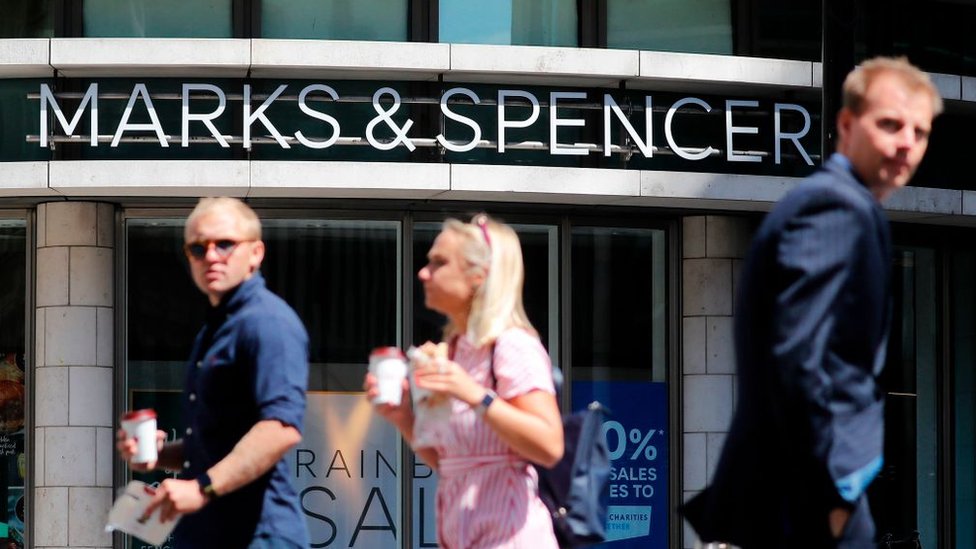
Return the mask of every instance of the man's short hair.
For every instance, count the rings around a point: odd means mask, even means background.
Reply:
[[[943,104],[942,99],[938,91],[927,74],[913,65],[904,57],[876,57],[865,61],[848,74],[843,84],[843,107],[856,114],[861,114],[864,110],[865,96],[870,83],[879,75],[885,73],[895,73],[911,91],[927,93],[931,99],[933,115],[939,115],[943,110]]]
[[[255,240],[260,240],[262,236],[261,223],[256,213],[246,204],[238,199],[230,197],[203,197],[186,219],[186,232],[199,217],[216,210],[226,211],[234,215],[238,221],[238,227],[241,231],[243,237]]]

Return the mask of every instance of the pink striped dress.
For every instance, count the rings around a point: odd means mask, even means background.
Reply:
[[[537,495],[537,477],[534,469],[515,454],[467,404],[454,399],[450,424],[438,433],[437,451],[440,465],[437,495],[438,539],[440,546],[446,549],[508,548],[558,549],[549,513]],[[550,360],[540,341],[522,329],[508,329],[496,340],[494,358],[495,390],[502,399],[510,399],[537,389],[554,394]],[[453,359],[475,379],[487,387],[492,384],[489,372],[491,361],[491,347],[477,349],[465,336],[457,339]]]

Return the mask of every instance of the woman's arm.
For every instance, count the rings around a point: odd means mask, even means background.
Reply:
[[[482,417],[511,449],[527,460],[548,467],[558,462],[564,451],[564,446],[561,416],[554,395],[540,390],[534,390],[507,400],[496,398]],[[447,359],[434,359],[430,367],[417,371],[417,386],[452,396],[475,408],[479,405],[487,393],[487,389],[468,375],[461,366]]]

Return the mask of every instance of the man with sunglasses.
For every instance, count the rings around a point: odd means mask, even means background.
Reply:
[[[151,470],[157,467],[179,472],[179,478],[162,481],[144,515],[148,517],[158,509],[164,521],[182,517],[174,533],[176,548],[305,548],[309,542],[299,499],[288,478],[284,455],[301,441],[308,373],[308,336],[297,314],[282,300],[267,289],[259,270],[265,251],[259,218],[247,205],[233,198],[204,198],[187,218],[184,247],[195,284],[207,297],[210,305],[204,327],[198,334],[188,361],[182,407],[186,429],[182,439],[164,443],[165,432],[159,432],[159,460],[146,464],[129,463],[134,470]],[[117,436],[119,452],[128,462],[135,451],[135,443],[120,430]]]

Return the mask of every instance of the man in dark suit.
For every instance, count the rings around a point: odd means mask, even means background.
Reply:
[[[749,549],[855,548],[873,547],[874,527],[864,491],[882,467],[884,403],[876,380],[884,364],[890,320],[891,239],[888,224],[879,202],[909,181],[925,153],[933,118],[943,109],[940,96],[926,75],[903,59],[878,58],[866,62],[849,74],[843,86],[844,104],[837,118],[839,137],[837,151],[820,170],[793,188],[764,220],[751,245],[738,290],[735,335],[738,382],[737,409],[711,486],[685,504],[683,512],[703,541],[724,541]]]

